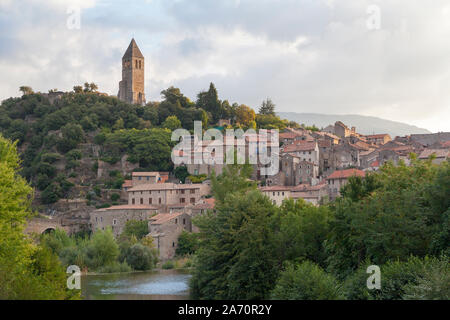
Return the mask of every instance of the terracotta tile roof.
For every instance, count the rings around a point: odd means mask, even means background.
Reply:
[[[265,192],[283,191],[289,191],[293,188],[289,186],[285,186],[275,185],[274,186],[270,186],[260,187],[260,191]]]
[[[125,180],[123,184],[122,183],[122,188],[131,188],[133,185],[132,180]]]
[[[355,142],[357,143],[351,144],[351,145],[360,150],[362,150],[366,151],[370,149],[369,143],[368,145],[367,143],[360,141]]]
[[[165,183],[159,183],[155,184],[141,184],[127,190],[133,192],[133,191],[162,190],[171,190],[192,189],[198,189],[203,185],[201,184],[185,184]]]
[[[443,142],[440,144],[444,147],[450,148],[450,140],[448,141]]]
[[[184,212],[178,212],[176,213],[161,213],[154,216],[149,219],[152,222],[149,222],[153,225],[160,225],[170,221],[184,214]]]
[[[330,148],[331,146],[331,141],[329,140],[318,140],[318,146],[322,148]]]
[[[104,211],[123,210],[154,210],[158,209],[157,207],[149,205],[130,205],[126,204],[128,205],[121,205],[113,206],[106,208],[102,208],[95,211]]]
[[[450,151],[447,149],[426,149],[422,151],[423,152],[419,155],[419,159],[428,159],[431,155],[435,154],[436,158],[448,158],[449,156]]]
[[[390,134],[376,134],[372,135],[366,135],[366,138],[373,139],[378,139],[383,138],[387,136],[391,137],[388,135]]]
[[[325,137],[326,136],[327,136],[333,139],[341,140],[339,139],[341,138],[336,135],[328,132],[327,132],[323,132]]]
[[[159,175],[159,172],[132,172],[132,177],[145,176],[150,176],[148,177],[152,176],[151,177]]]
[[[364,171],[356,169],[347,169],[345,170],[338,170],[334,171],[331,175],[326,178],[327,180],[332,179],[344,179],[348,178],[352,176],[357,176],[364,177],[365,175]]]
[[[379,167],[380,165],[379,161],[377,160],[373,162],[369,165],[372,167]]]
[[[292,132],[282,132],[284,133],[280,133],[279,136],[280,139],[293,139],[298,136],[302,136],[301,135],[300,133]]]
[[[317,142],[301,141],[296,141],[292,144],[288,145],[285,147],[284,146],[283,152],[289,152],[306,151],[310,151],[315,149],[316,143]]]
[[[215,206],[215,199],[213,198],[209,198],[207,199],[203,199],[202,202],[199,202],[191,206],[192,209],[213,209]]]

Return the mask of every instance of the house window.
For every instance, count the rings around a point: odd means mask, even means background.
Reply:
[[[143,198],[140,198],[140,203],[142,206],[143,202]]]
[[[173,247],[175,247],[175,243],[173,241],[172,246]]]
[[[191,189],[190,192],[192,194],[196,193],[195,192],[195,189]]]
[[[113,219],[113,225],[116,225],[117,224],[117,220],[115,219]]]
[[[161,202],[161,198],[159,198],[159,204],[161,204],[162,200]]]
[[[96,223],[98,220],[97,216],[95,219]]]
[[[176,220],[175,218],[175,224],[179,223],[178,222],[177,218]]]
[[[101,216],[100,219],[101,223],[103,220],[103,218]]]
[[[185,219],[183,219],[183,225],[187,224],[186,223]]]
[[[135,198],[132,198],[132,203],[134,206],[135,202]]]
[[[149,204],[152,204],[152,198],[149,198]]]
[[[138,59],[137,61],[136,59],[135,64],[136,70],[138,67]]]
[[[185,194],[185,190],[181,190],[181,194]]]
[[[149,177],[146,177],[147,181],[149,181]]]
[[[143,178],[140,176],[139,175],[138,180],[141,180]]]
[[[185,198],[180,198],[180,203],[185,203]]]
[[[190,203],[195,203],[195,198],[190,198]]]
[[[284,196],[284,192],[282,192],[282,196]]]
[[[141,60],[139,60],[139,69],[142,69]]]
[[[275,196],[275,192],[273,192],[273,196]]]

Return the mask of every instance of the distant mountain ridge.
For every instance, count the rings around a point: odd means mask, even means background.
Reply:
[[[393,138],[396,136],[402,136],[412,134],[422,134],[431,133],[429,130],[421,128],[401,122],[393,121],[371,116],[355,115],[318,114],[313,113],[278,112],[277,115],[284,119],[286,119],[310,126],[313,124],[320,128],[325,127],[331,124],[333,125],[337,121],[341,121],[349,127],[356,126],[356,131],[362,134],[373,134],[388,133]]]

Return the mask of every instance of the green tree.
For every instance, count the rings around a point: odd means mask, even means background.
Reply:
[[[73,89],[74,93],[79,94],[83,92],[83,87],[79,85],[77,85],[73,87]]]
[[[448,300],[450,281],[448,263],[448,257],[444,256],[440,258],[428,257],[422,258],[411,256],[404,261],[394,260],[380,266],[381,276],[381,288],[377,289],[369,290],[366,285],[368,275],[366,272],[366,268],[374,263],[367,259],[360,267],[345,280],[344,285],[344,289],[347,299],[358,300],[392,300],[415,299],[441,299],[447,297]]]
[[[277,252],[280,256],[278,260],[283,261],[289,260],[290,261],[309,260],[323,267],[326,267],[326,260],[327,256],[324,245],[330,230],[330,222],[332,219],[332,214],[328,207],[324,206],[317,207],[300,199],[296,201],[290,200],[284,201],[279,211],[276,224],[278,231],[276,238],[278,248]]]
[[[99,230],[95,232],[89,245],[87,248],[87,252],[88,266],[94,269],[105,266],[113,264],[116,262],[119,255],[119,247],[115,240],[111,229],[109,228],[103,230]]]
[[[350,185],[345,187],[343,197],[339,199],[332,205],[335,212],[327,242],[327,248],[329,269],[342,278],[353,272],[362,263],[367,259],[378,265],[382,265],[389,260],[404,260],[411,255],[421,257],[441,250],[433,250],[433,245],[441,242],[436,239],[445,232],[443,228],[447,207],[439,205],[429,206],[434,196],[437,200],[449,195],[443,179],[441,187],[436,184],[436,179],[438,168],[429,161],[412,160],[411,166],[406,166],[403,162],[396,166],[390,163],[385,164],[374,176],[364,183],[359,179],[352,179]],[[434,194],[430,190],[441,190]],[[442,169],[449,165],[443,164]],[[444,248],[439,243],[439,248]]]
[[[191,293],[194,299],[262,299],[267,298],[270,291],[273,287],[277,276],[277,265],[274,242],[274,235],[271,225],[271,221],[276,212],[276,208],[269,199],[247,185],[238,182],[235,189],[228,189],[228,195],[222,198],[221,194],[224,186],[235,180],[245,180],[244,176],[239,175],[239,171],[224,172],[225,177],[215,182],[213,186],[213,192],[221,197],[216,198],[215,212],[200,216],[193,221],[200,228],[200,246],[197,252],[197,258],[196,267],[191,280]]]
[[[218,98],[218,94],[216,89],[213,83],[210,83],[209,91],[202,91],[197,95],[197,99],[196,106],[208,112],[212,115],[212,119],[215,124],[219,119],[223,118],[224,112],[223,107],[222,109],[222,104]]]
[[[176,254],[180,256],[188,255],[193,254],[196,252],[199,246],[199,237],[197,233],[194,233],[183,231],[180,235],[178,239],[178,245],[176,250]]]
[[[155,249],[152,249],[139,243],[137,243],[129,248],[126,258],[127,263],[135,270],[150,270],[155,267],[157,260],[157,253]]]
[[[245,126],[249,126],[250,123],[255,120],[256,115],[253,109],[245,105],[241,105],[237,107],[235,112],[236,116],[236,122],[241,125]]]
[[[172,131],[181,127],[181,123],[179,119],[175,116],[168,116],[164,122],[163,121],[162,127],[166,128]]]
[[[34,93],[31,87],[27,86],[22,86],[19,88],[19,92],[20,91],[24,94],[22,95],[26,95],[33,94]]]
[[[79,297],[79,292],[69,292],[66,288],[66,275],[64,270],[54,254],[40,246],[36,246],[30,239],[25,236],[24,231],[26,220],[33,215],[30,208],[32,197],[32,189],[19,174],[19,158],[17,154],[16,145],[5,139],[0,134],[0,267],[0,299],[67,299]]]
[[[272,293],[272,299],[279,300],[339,300],[344,298],[339,282],[331,275],[327,273],[317,265],[309,261],[306,261],[300,264],[295,264],[287,263],[285,270],[281,274]]]
[[[275,105],[270,98],[267,98],[267,99],[263,101],[259,109],[259,114],[262,115],[270,115],[275,116]]]
[[[185,183],[185,179],[189,176],[189,173],[186,167],[187,166],[180,166],[176,168],[175,167],[174,173],[175,177],[183,183]]]
[[[123,236],[128,237],[134,236],[139,240],[146,236],[149,232],[148,227],[148,221],[144,220],[145,221],[134,220],[130,220],[126,222],[123,232],[122,231]]]

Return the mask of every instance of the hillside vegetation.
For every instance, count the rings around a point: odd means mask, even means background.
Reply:
[[[275,105],[269,99],[264,102],[258,114],[251,108],[245,105],[220,100],[216,89],[212,83],[208,91],[200,92],[195,102],[184,96],[179,89],[171,87],[161,92],[162,102],[151,102],[144,106],[127,104],[114,97],[109,97],[96,92],[97,85],[86,83],[84,89],[80,86],[75,86],[73,92],[64,93],[56,99],[52,94],[34,93],[31,88],[25,87],[20,88],[24,93],[23,97],[5,99],[0,106],[0,133],[5,137],[17,142],[22,160],[22,174],[37,190],[36,197],[43,204],[53,204],[61,198],[86,198],[90,201],[101,196],[101,189],[120,189],[121,185],[126,177],[123,173],[133,171],[173,171],[173,166],[170,155],[174,142],[171,141],[171,131],[178,128],[192,130],[195,120],[202,121],[204,129],[215,126],[219,119],[231,119],[233,127],[248,128],[277,128],[282,129],[288,125],[299,126],[275,116],[274,109]]]

